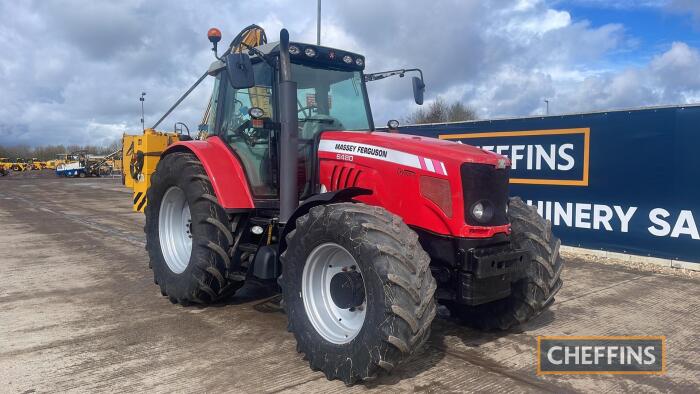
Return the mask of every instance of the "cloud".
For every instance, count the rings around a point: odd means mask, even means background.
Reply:
[[[666,6],[671,2],[676,0],[617,0],[613,1],[607,0],[567,0],[558,2],[563,5],[566,4],[570,4],[587,7],[602,9],[609,9],[624,10],[646,8],[661,8]]]
[[[572,14],[565,2],[538,0],[448,0],[419,3],[396,0],[359,0],[351,2],[323,2],[322,44],[346,49],[366,55],[368,72],[407,67],[422,67],[427,83],[427,101],[439,96],[472,104],[481,117],[529,115],[543,112],[545,98],[551,99],[554,113],[665,103],[672,104],[696,101],[700,95],[698,49],[684,42],[670,44],[647,61],[622,67],[614,60],[620,52],[634,50],[635,37],[630,37],[622,24],[597,25]],[[255,22],[267,29],[269,40],[274,41],[281,27],[288,27],[294,40],[315,42],[315,0],[210,1],[203,4],[186,1],[134,0],[115,2],[78,0],[46,1],[0,2],[0,14],[4,16],[0,29],[0,144],[101,143],[119,138],[123,132],[134,133],[141,129],[139,93],[147,91],[145,106],[147,125],[152,124],[201,74],[213,59],[204,32],[213,25],[222,28],[225,43],[242,27]],[[392,78],[371,83],[368,87],[377,125],[391,118],[401,119],[414,109],[409,78]],[[178,119],[196,130],[212,86],[208,80],[164,123],[166,130]],[[671,0],[666,6],[700,16],[696,1]]]
[[[673,12],[681,13],[690,14],[696,23],[700,24],[700,3],[696,0],[669,0],[667,4],[667,9]]]
[[[594,27],[586,20],[576,21],[567,11],[554,9],[545,2],[536,0],[519,1],[467,2],[437,2],[428,10],[418,7],[403,9],[398,2],[384,2],[372,5],[372,1],[356,1],[350,6],[337,8],[334,17],[339,25],[352,26],[363,24],[372,28],[349,32],[367,55],[369,69],[385,69],[394,66],[419,66],[425,73],[430,98],[439,95],[462,100],[472,105],[482,117],[531,114],[543,109],[543,99],[554,96],[558,85],[565,82],[555,78],[554,74],[563,69],[584,74],[587,67],[593,67],[609,53],[627,45],[624,28],[616,23]],[[382,94],[382,109],[391,108],[395,114],[386,116],[379,111],[373,111],[380,124],[393,117],[398,118],[412,109],[410,100],[405,99],[409,90],[407,82],[382,80],[369,88],[372,98]],[[379,15],[389,15],[400,9],[400,16],[387,19]],[[383,101],[387,98],[402,104],[392,107]],[[369,7],[375,11],[372,17],[361,11]]]

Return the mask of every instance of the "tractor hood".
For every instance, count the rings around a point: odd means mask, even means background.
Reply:
[[[509,159],[501,155],[461,143],[433,138],[411,135],[382,132],[356,132],[344,131],[340,132],[328,131],[323,133],[321,139],[324,150],[331,152],[360,155],[367,157],[375,156],[380,159],[385,156],[384,161],[392,154],[400,164],[402,158],[409,159],[401,153],[418,157],[422,169],[425,165],[420,162],[424,158],[430,159],[447,164],[459,166],[463,163],[476,163],[487,164],[499,167],[510,166]]]

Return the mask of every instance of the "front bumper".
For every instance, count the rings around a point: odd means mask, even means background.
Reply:
[[[460,238],[442,236],[417,229],[421,245],[431,258],[431,270],[438,284],[437,299],[447,300],[466,305],[478,305],[508,297],[511,291],[511,284],[525,276],[525,267],[529,264],[530,256],[526,250],[513,248],[508,235],[500,234],[488,239]]]

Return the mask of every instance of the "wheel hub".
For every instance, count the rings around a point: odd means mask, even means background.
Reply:
[[[185,271],[189,263],[192,247],[192,239],[191,216],[188,202],[185,195],[184,191],[178,187],[174,186],[168,189],[164,195],[161,204],[158,221],[161,250],[166,263],[170,270],[175,274],[179,274]]]
[[[306,315],[318,334],[328,341],[335,344],[344,344],[353,340],[360,332],[364,324],[367,308],[366,291],[362,273],[354,258],[345,248],[338,244],[330,242],[315,247],[306,259],[302,276],[302,287],[301,296],[303,300]]]
[[[363,303],[365,298],[364,287],[364,282],[361,274],[354,270],[349,270],[345,271],[342,271],[333,276],[330,283],[330,291],[331,297],[336,306],[342,309],[349,309],[358,307]]]

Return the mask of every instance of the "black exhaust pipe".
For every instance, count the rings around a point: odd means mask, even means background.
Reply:
[[[280,138],[280,161],[279,165],[280,183],[280,213],[279,222],[281,226],[285,225],[298,206],[298,187],[297,183],[298,149],[297,89],[297,83],[291,80],[291,66],[289,50],[289,32],[283,28],[280,33],[279,54],[279,94],[281,129]]]

